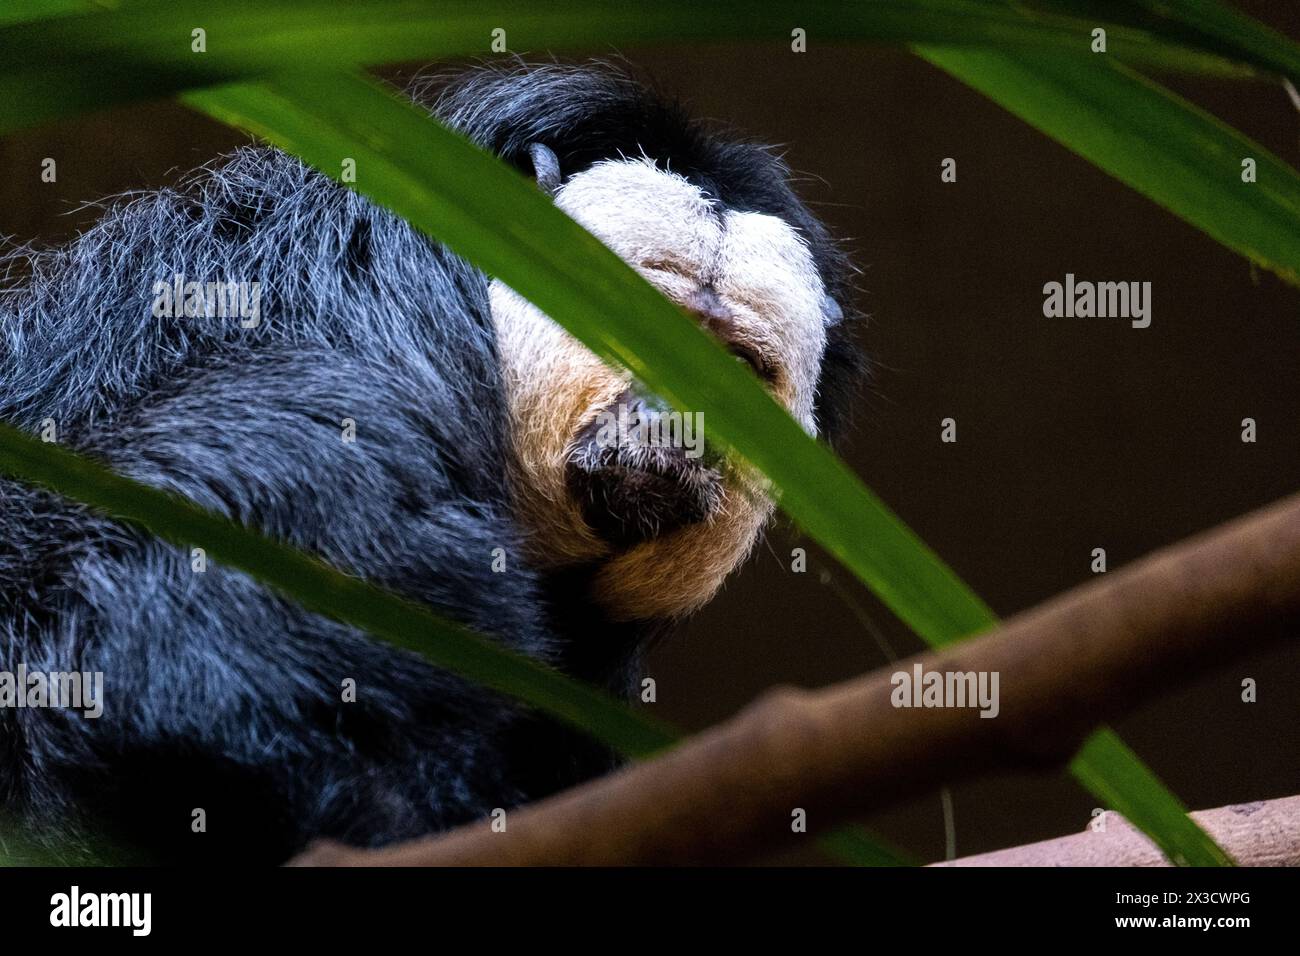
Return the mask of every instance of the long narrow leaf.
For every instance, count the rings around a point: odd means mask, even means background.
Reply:
[[[672,743],[678,736],[664,726],[593,689],[531,659],[440,618],[422,606],[406,601],[358,578],[347,575],[287,545],[265,537],[200,508],[185,499],[117,475],[89,459],[0,423],[0,471],[41,485],[136,524],[183,548],[199,543],[214,559],[243,571],[291,596],[309,609],[370,632],[399,647],[421,654],[434,664],[522,700],[572,724],[627,755],[644,757]]]
[[[7,0],[0,8],[0,26],[49,19],[60,16],[86,13],[95,11],[95,5],[89,0]]]
[[[1188,814],[1188,808],[1162,786],[1152,786],[1153,775],[1136,754],[1109,728],[1104,728],[1091,735],[1070,764],[1071,773],[1086,787],[1101,799],[1106,809],[1115,810],[1153,839],[1174,865],[1232,865],[1232,859],[1198,827]]]
[[[544,4],[529,0],[498,0],[487,8],[478,0],[278,0],[228,0],[215,8],[209,0],[129,0],[79,16],[66,16],[70,0],[48,0],[50,16],[37,19],[42,0],[27,0],[17,11],[0,17],[0,132],[108,106],[164,96],[216,83],[299,69],[354,66],[463,55],[488,55],[499,30],[509,51],[538,53],[670,41],[767,40],[775,53],[789,50],[793,28],[803,29],[812,44],[840,41],[921,42],[1046,48],[1062,54],[1086,48],[1097,20],[1049,14],[1027,17],[1011,6],[955,0],[877,0],[849,3],[833,0],[805,2],[792,12],[788,3],[765,0],[663,0],[649,5],[619,0],[572,0]],[[1121,24],[1101,21],[1109,30],[1110,43],[1122,56],[1153,67],[1224,76],[1249,75],[1250,66]],[[194,30],[203,30],[202,52],[196,50]]]
[[[1215,51],[1226,58],[1252,63],[1262,70],[1293,78],[1300,78],[1300,46],[1272,28],[1218,0],[1135,0],[1122,6],[1111,1],[1098,9],[1105,19],[1112,19],[1132,28],[1164,37],[1172,41],[1180,40],[1198,49]],[[1052,0],[1046,5],[1050,10],[1071,16],[1082,16],[1081,4],[1072,0]]]
[[[200,508],[186,500],[117,475],[93,461],[0,423],[0,471],[54,490],[133,523],[183,548],[200,541],[211,557],[271,585],[312,610],[360,628],[400,648],[418,653],[435,665],[518,698],[566,722],[626,756],[646,758],[672,744],[681,736],[667,725],[549,667],[507,649],[406,600],[332,568],[318,560]],[[911,865],[910,861],[859,828],[851,827],[830,833],[820,841],[827,851],[854,866]],[[60,862],[59,854],[20,841],[11,852],[0,841],[0,866]],[[90,848],[96,859],[118,859],[125,850],[105,844]]]
[[[916,53],[1225,245],[1295,285],[1300,282],[1300,174],[1263,147],[1164,88],[1105,56],[1044,56],[1024,51],[1013,53],[971,48],[918,46]],[[1256,182],[1242,182],[1242,161],[1248,157],[1256,162]]]

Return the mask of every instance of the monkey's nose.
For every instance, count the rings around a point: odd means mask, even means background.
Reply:
[[[625,414],[633,421],[646,422],[671,412],[672,406],[656,395],[637,386],[632,386],[627,389],[613,407],[625,410]]]

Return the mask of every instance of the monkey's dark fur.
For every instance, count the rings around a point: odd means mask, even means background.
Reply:
[[[181,185],[117,205],[74,243],[10,262],[26,275],[0,294],[0,418],[32,430],[52,418],[62,444],[90,453],[124,475],[175,491],[581,676],[621,691],[636,677],[636,651],[655,622],[614,626],[583,598],[583,572],[546,580],[523,565],[505,479],[510,431],[483,275],[388,213],[276,150],[248,148]],[[313,615],[215,563],[193,574],[189,552],[111,522],[78,505],[13,481],[0,480],[0,670],[104,671],[104,714],[97,721],[60,709],[0,709],[0,803],[50,834],[100,828],[163,859],[229,858],[280,861],[318,835],[371,846],[440,829],[545,795],[610,767],[610,756],[581,738],[347,627]],[[550,68],[473,71],[442,94],[435,111],[528,173],[528,146],[539,141],[554,150],[566,177],[604,158],[645,153],[732,206],[781,216],[808,239],[828,292],[845,303],[847,266],[819,223],[794,197],[783,166],[760,147],[719,140],[615,70]],[[151,288],[177,274],[196,280],[260,280],[262,323],[248,330],[231,318],[154,318]],[[831,330],[817,410],[822,429],[834,433],[858,366],[847,321]],[[491,550],[512,556],[506,573],[492,573]],[[339,440],[345,417],[358,423],[355,445]],[[193,809],[206,810],[207,834],[191,832]],[[356,703],[340,702],[346,677],[359,684]]]

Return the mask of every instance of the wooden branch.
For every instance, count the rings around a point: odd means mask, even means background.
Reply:
[[[1300,619],[1300,499],[1298,495],[1137,561],[1011,619],[989,634],[817,692],[788,689],[772,690],[736,716],[656,758],[508,814],[506,832],[494,832],[486,822],[373,852],[319,845],[296,860],[299,864],[426,865],[479,864],[530,865],[698,864],[734,862],[808,838],[790,831],[795,808],[804,809],[812,832],[940,785],[989,771],[1056,767],[1069,759],[1090,730],[1202,671],[1219,668],[1295,631]],[[1000,715],[984,720],[971,708],[901,708],[891,705],[891,675],[916,663],[928,671],[997,672],[1000,676]]]
[[[1149,839],[1118,814],[1107,811],[1103,830],[1090,827],[1082,833],[1012,848],[931,865],[937,867],[1171,866],[1169,862]],[[1192,813],[1192,817],[1242,866],[1300,866],[1300,795],[1275,800],[1254,802]]]

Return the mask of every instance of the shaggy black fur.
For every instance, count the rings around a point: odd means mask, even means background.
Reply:
[[[22,255],[23,280],[0,293],[0,418],[32,430],[52,418],[61,443],[91,454],[132,478],[180,493],[581,676],[622,690],[634,676],[635,650],[653,623],[617,630],[585,601],[582,571],[544,581],[522,564],[505,481],[510,425],[500,383],[483,275],[389,214],[276,150],[249,147],[182,184],[114,206],[98,224],[66,247]],[[439,829],[544,795],[611,766],[602,749],[359,632],[313,615],[216,564],[196,575],[189,554],[20,483],[0,479],[0,669],[104,671],[105,711],[97,721],[57,709],[0,709],[0,806],[61,837],[98,827],[163,859],[282,860],[317,835],[374,845]],[[711,137],[629,78],[608,69],[541,68],[473,71],[442,93],[432,108],[478,141],[530,172],[527,147],[539,141],[554,149],[566,177],[600,159],[644,153],[699,183],[731,206],[779,214],[810,241],[830,291],[843,303],[847,266],[821,226],[790,192],[785,168],[764,149]],[[252,329],[230,318],[154,318],[152,286],[176,276],[262,283],[261,323]],[[857,367],[847,322],[835,329],[818,408],[822,424],[834,431]],[[499,546],[512,556],[505,574],[491,572],[491,551]],[[191,832],[193,809],[206,810],[207,833]],[[340,701],[346,677],[359,684],[356,703]],[[344,418],[356,421],[356,443],[340,440]]]

